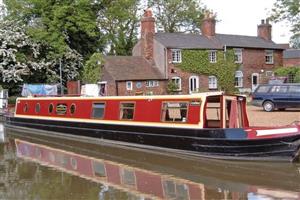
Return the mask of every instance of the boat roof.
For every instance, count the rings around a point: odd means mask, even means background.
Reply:
[[[222,91],[217,91],[215,92],[211,92],[195,93],[187,95],[159,95],[139,96],[101,96],[97,97],[83,96],[69,97],[71,96],[63,96],[61,97],[55,96],[31,97],[22,97],[17,99],[20,100],[32,100],[30,99],[39,100],[81,100],[79,99],[86,100],[90,100],[94,99],[101,100],[121,100],[119,99],[126,100],[131,100],[150,99],[188,99],[205,98],[211,96],[219,96],[224,94],[224,92]]]

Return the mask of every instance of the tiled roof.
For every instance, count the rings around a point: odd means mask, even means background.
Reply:
[[[263,39],[259,37],[251,36],[236,35],[218,34],[214,36],[209,38],[201,35],[202,34],[196,34],[174,33],[155,33],[155,39],[165,46],[169,48],[192,49],[222,49],[225,45],[229,47],[250,48],[276,49],[285,49],[281,45],[277,44],[272,41],[268,41]]]
[[[116,80],[118,81],[129,80],[153,80],[165,79],[158,69],[152,66],[152,64],[142,57],[138,56],[108,56],[105,59],[104,69]]]
[[[283,54],[283,58],[288,59],[292,58],[296,58],[300,59],[300,49],[288,49],[284,51]]]

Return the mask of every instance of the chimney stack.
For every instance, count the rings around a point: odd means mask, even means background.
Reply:
[[[273,40],[272,39],[272,27],[270,23],[269,25],[269,19],[266,19],[266,22],[263,18],[261,21],[261,24],[257,26],[257,36],[269,41]]]
[[[205,16],[202,22],[201,27],[201,31],[202,35],[207,37],[211,37],[215,36],[216,32],[215,34],[216,18],[215,20],[216,16],[216,14],[215,16],[212,12],[208,11],[205,14]]]
[[[152,11],[149,9],[148,9],[144,11],[144,14],[141,20],[141,41],[142,49],[141,47],[143,57],[148,60],[152,60],[153,58],[153,40],[155,32],[155,19],[152,15]]]

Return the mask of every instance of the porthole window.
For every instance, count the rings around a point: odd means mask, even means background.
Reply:
[[[40,112],[40,104],[38,102],[35,107],[35,112],[38,113]]]
[[[48,110],[51,115],[53,112],[54,107],[52,103],[48,106],[50,107],[48,109],[50,110]]]
[[[76,108],[75,104],[72,104],[70,107],[70,113],[73,115],[75,112]]]
[[[26,113],[28,110],[28,104],[26,103],[23,108],[23,112]]]

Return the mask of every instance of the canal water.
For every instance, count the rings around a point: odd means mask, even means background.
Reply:
[[[90,142],[80,139],[73,139],[61,137],[57,138],[45,136],[37,132],[21,132],[5,129],[0,123],[0,199],[33,199],[37,200],[58,199],[93,199],[118,200],[127,199],[131,200],[164,199],[180,200],[223,199],[300,199],[300,165],[288,163],[238,162],[207,159],[197,159],[167,154],[160,152],[144,151],[126,148],[99,142]]]

